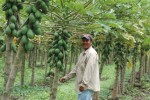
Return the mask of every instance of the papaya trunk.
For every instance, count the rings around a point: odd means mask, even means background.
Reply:
[[[29,60],[28,63],[28,67],[32,68],[31,67],[32,59],[32,51],[29,51],[29,55],[28,56]]]
[[[64,65],[65,67],[63,75],[64,77],[67,71],[67,62],[68,60],[65,56],[64,63],[65,61]]]
[[[25,68],[25,52],[22,53],[22,58],[21,71],[21,86],[25,85],[24,84],[24,80]]]
[[[143,57],[143,51],[141,50],[140,58],[140,62],[139,75],[139,80],[140,82],[143,75],[143,59],[144,55]]]
[[[50,96],[50,100],[56,100],[57,89],[59,76],[59,69],[57,68],[55,68],[55,73],[53,82],[51,91]]]
[[[40,56],[41,50],[39,49],[37,49],[37,61],[40,62]]]
[[[112,100],[116,100],[117,96],[118,96],[119,84],[119,78],[120,68],[119,67],[121,66],[117,66],[116,70],[115,83],[113,89],[112,96]]]
[[[40,54],[41,57],[40,62],[41,68],[43,66],[43,62],[44,56],[44,52],[41,52],[41,56]]]
[[[71,50],[70,60],[69,65],[69,69],[68,74],[71,70],[73,61],[72,52]]]
[[[124,94],[125,90],[125,86],[126,74],[126,66],[127,62],[128,58],[127,60],[128,56],[128,49],[127,47],[126,52],[125,58],[124,62],[121,74],[121,80],[120,84],[121,82],[120,90],[121,94]]]
[[[143,71],[143,75],[144,75],[146,71],[145,64],[145,56],[146,56],[144,52],[143,54],[142,61]]]
[[[102,62],[99,70],[100,73],[99,74],[101,79],[102,77],[101,78],[104,66],[104,62]]]
[[[35,86],[34,85],[35,74],[34,76],[35,72],[36,60],[36,48],[33,49],[32,58],[32,69],[31,82],[31,86]]]
[[[124,94],[125,90],[125,86],[126,74],[126,67],[125,65],[122,69],[121,73],[121,77],[120,88],[120,93],[123,94]]]
[[[11,37],[5,36],[6,38],[5,39],[6,43],[6,47],[5,58],[4,73],[4,87],[6,87],[6,85],[9,75],[10,71],[10,67],[12,64],[13,59],[12,56],[13,58],[11,50],[11,44],[13,40],[13,38]]]
[[[133,53],[132,63],[133,63],[131,75],[131,80],[130,78],[131,81],[130,82],[133,87],[135,84],[136,70],[136,66],[137,52],[137,45],[136,45],[133,52],[134,54]]]
[[[6,87],[2,95],[1,100],[11,100],[9,98],[14,84],[17,73],[18,68],[20,67],[20,61],[21,63],[20,59],[22,58],[22,54],[24,51],[24,49],[21,43],[18,48],[18,49],[14,62],[11,66],[11,70],[9,76],[6,86]]]
[[[48,67],[47,58],[48,60],[47,53],[46,51],[45,55],[44,59],[45,57],[45,69],[44,80],[44,84],[46,81],[47,73]]]
[[[52,88],[54,77],[53,78],[50,74],[49,78],[50,76],[50,91],[52,91]]]
[[[147,64],[148,60],[148,55],[145,55],[145,73],[149,72],[148,71],[148,62]]]
[[[148,73],[150,73],[150,55],[148,55]]]

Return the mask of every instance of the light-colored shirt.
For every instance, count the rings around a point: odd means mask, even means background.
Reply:
[[[79,89],[80,86],[82,86],[86,89],[89,89],[95,91],[100,91],[100,83],[99,74],[98,59],[98,55],[94,48],[91,46],[90,48],[85,51],[83,51],[80,55],[76,64],[74,68],[70,73],[65,76],[66,79],[68,80],[73,77],[76,76],[76,86],[75,88],[77,92],[80,92]]]

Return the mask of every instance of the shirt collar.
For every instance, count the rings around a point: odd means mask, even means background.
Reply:
[[[83,54],[86,54],[92,47],[91,45],[87,50],[83,51]]]

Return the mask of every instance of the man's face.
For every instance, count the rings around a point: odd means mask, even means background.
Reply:
[[[83,38],[82,41],[82,46],[84,50],[85,48],[85,50],[89,48],[92,44],[92,41],[85,38]]]

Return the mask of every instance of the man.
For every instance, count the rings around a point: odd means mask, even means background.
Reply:
[[[92,100],[92,96],[93,92],[98,91],[100,91],[100,86],[99,73],[98,60],[98,56],[97,52],[93,49],[92,44],[92,36],[88,34],[84,34],[82,37],[82,46],[84,50],[80,55],[78,61],[75,66],[75,67],[69,74],[65,76],[60,79],[60,82],[64,82],[70,79],[75,76],[76,76],[76,90],[78,93],[78,100]]]

